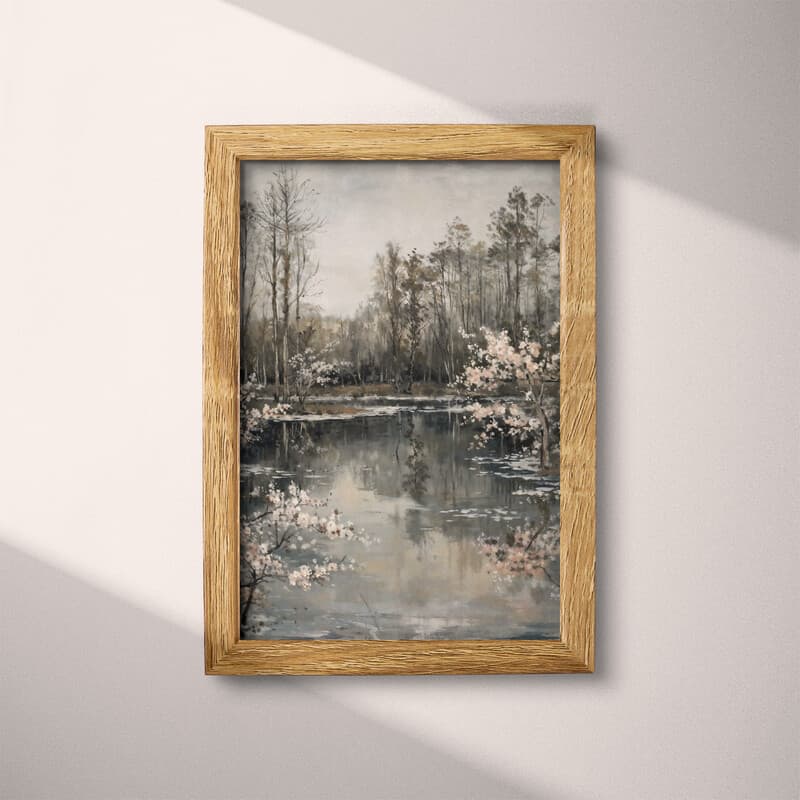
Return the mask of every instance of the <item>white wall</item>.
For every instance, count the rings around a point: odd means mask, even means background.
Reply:
[[[795,798],[800,794],[798,676],[798,346],[798,5],[793,3],[382,3],[151,0],[129,3],[3,1],[0,25],[2,67],[0,357],[1,706],[0,794],[9,798],[763,798]],[[208,123],[333,122],[592,122],[598,125],[599,415],[598,669],[596,675],[493,678],[220,679],[202,676],[200,408],[203,125]]]

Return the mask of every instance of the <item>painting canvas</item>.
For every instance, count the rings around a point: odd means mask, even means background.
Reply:
[[[559,639],[560,501],[559,457],[560,229],[559,163],[555,161],[242,161],[240,178],[240,635],[242,639],[443,640]]]

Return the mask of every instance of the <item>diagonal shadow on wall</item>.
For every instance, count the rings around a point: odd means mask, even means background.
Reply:
[[[429,2],[417,0],[391,5],[360,0],[281,2],[274,0],[226,0],[230,3],[490,114],[499,121],[538,123],[596,123],[601,137],[614,144],[604,153],[609,164],[792,242],[800,241],[797,219],[800,214],[800,153],[794,136],[800,122],[800,105],[797,101],[800,65],[796,52],[800,22],[800,6],[792,3],[673,3],[634,4],[618,1],[601,3],[500,0],[491,3]]]
[[[550,790],[542,794],[516,785],[357,713],[314,690],[320,679],[288,678],[215,678],[203,676],[201,638],[98,590],[6,545],[0,545],[3,663],[0,696],[2,740],[0,762],[0,794],[10,800],[51,797],[112,800],[116,798],[329,798],[495,799],[555,797]],[[377,680],[366,678],[332,678],[320,680]]]
[[[488,692],[496,682],[513,683],[529,696],[534,688],[545,696],[550,681],[569,682],[573,689],[593,693],[618,681],[620,597],[615,508],[607,482],[617,469],[612,409],[619,404],[618,387],[607,368],[619,351],[621,331],[607,312],[607,302],[617,294],[618,273],[609,269],[598,289],[598,541],[597,668],[595,675],[446,678],[213,678],[202,675],[202,638],[0,542],[0,721],[0,795],[13,800],[48,797],[113,800],[117,798],[243,798],[379,800],[383,798],[510,800],[514,798],[559,800],[572,796],[520,785],[365,716],[323,694],[324,681],[397,682],[459,681]],[[606,185],[598,184],[598,262],[608,263],[609,243],[602,220],[615,203]]]

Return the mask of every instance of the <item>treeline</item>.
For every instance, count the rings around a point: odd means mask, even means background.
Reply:
[[[534,338],[540,338],[559,317],[559,237],[548,239],[545,235],[547,213],[555,213],[553,199],[540,193],[530,194],[516,185],[488,218],[485,237],[479,237],[458,217],[443,226],[443,237],[428,250],[403,249],[399,242],[389,241],[374,259],[372,290],[350,318],[322,316],[314,302],[319,290],[320,263],[314,253],[313,235],[324,223],[313,212],[314,189],[291,169],[279,168],[254,202],[245,202],[241,210],[242,376],[255,373],[260,383],[280,385],[283,396],[289,396],[291,356],[310,347],[318,351],[327,347],[326,358],[339,362],[342,381],[356,383],[390,382],[399,391],[409,391],[414,381],[452,382],[462,370],[468,353],[462,332],[477,333],[481,327],[507,331],[515,343],[526,328]]]

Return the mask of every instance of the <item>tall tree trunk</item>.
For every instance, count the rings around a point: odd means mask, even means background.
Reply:
[[[536,408],[537,417],[540,423],[542,432],[541,437],[541,468],[548,469],[551,463],[550,456],[549,426],[547,418],[541,405],[537,403]]]
[[[483,259],[479,257],[478,262],[479,301],[479,306],[478,321],[481,328],[484,324],[484,284],[483,263]]]
[[[272,270],[271,274],[272,302],[272,321],[273,343],[274,365],[274,394],[276,401],[278,395],[281,379],[280,372],[279,349],[278,304],[278,261],[277,230],[273,227],[272,238]]]
[[[283,292],[282,299],[283,345],[282,349],[283,355],[283,401],[288,403],[289,393],[289,325],[290,303],[291,269],[290,243],[291,231],[288,206],[285,206],[285,221],[284,240],[282,288]]]
[[[289,344],[288,340],[289,334],[288,317],[289,319],[288,304],[285,303],[283,317],[282,355],[283,367],[283,401],[288,403],[289,395],[289,369],[288,365],[289,359]]]
[[[508,325],[509,329],[513,328],[513,322],[512,315],[507,305],[511,304],[513,308],[513,286],[510,251],[510,245],[506,244],[505,261],[506,283],[506,312],[505,321]]]
[[[301,268],[304,269],[307,262],[305,251],[303,251],[302,256],[298,253],[296,268],[295,285],[295,353],[299,353],[301,348],[301,334],[300,329],[301,311],[300,307],[301,297]]]
[[[520,282],[520,269],[518,265],[516,268],[515,287],[514,318],[514,341],[517,342],[520,336],[521,323]]]
[[[396,321],[393,321],[391,333],[391,359],[392,363],[391,367],[393,376],[393,384],[396,391],[400,391],[401,385],[400,362],[399,355],[398,338],[397,325]]]
[[[243,586],[242,589],[248,589],[248,594],[247,599],[241,610],[240,622],[240,626],[244,627],[247,623],[248,618],[253,599],[254,590],[254,586]]]
[[[300,310],[300,304],[299,295],[297,296],[295,306],[295,352],[299,353],[301,349],[301,340],[300,323],[301,319]]]
[[[277,292],[277,286],[275,285],[272,292],[272,317],[273,339],[274,371],[273,382],[275,399],[277,399],[281,382],[279,350],[279,332],[278,315]]]
[[[247,375],[246,355],[247,349],[247,319],[245,295],[248,264],[248,236],[250,223],[245,206],[241,206],[240,215],[240,269],[239,273],[240,281],[239,293],[240,309],[240,377],[242,382],[246,381]]]

